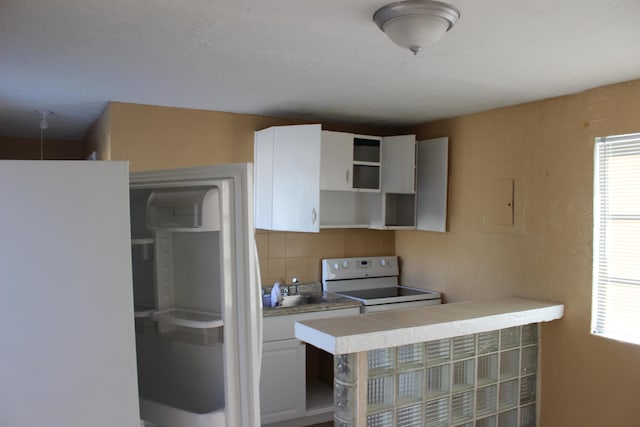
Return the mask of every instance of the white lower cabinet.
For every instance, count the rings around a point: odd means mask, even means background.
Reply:
[[[359,315],[360,311],[359,306],[353,307],[276,316],[266,317],[263,324],[263,345],[260,390],[261,421],[262,425],[287,421],[287,425],[308,425],[302,420],[295,422],[291,420],[313,417],[319,422],[332,419],[333,401],[332,380],[320,388],[311,382],[307,384],[306,346],[302,341],[295,339],[294,325],[296,321]],[[319,416],[327,419],[318,420]]]
[[[302,417],[304,415],[306,402],[305,395],[305,347],[304,343],[296,339],[268,342],[263,343],[263,350],[260,387],[261,423],[265,424]]]

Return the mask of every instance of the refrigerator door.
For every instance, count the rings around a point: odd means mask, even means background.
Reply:
[[[140,427],[137,392],[129,228],[128,167],[127,162],[0,161],[0,237],[0,366],[0,425],[10,427],[54,426],[59,427]]]

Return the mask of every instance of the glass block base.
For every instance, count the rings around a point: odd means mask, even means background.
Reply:
[[[371,351],[367,353],[366,369],[358,371],[357,366],[358,354],[336,356],[334,363],[335,376],[334,401],[335,426],[354,427],[358,420],[366,419],[366,425],[372,427],[394,426],[407,427],[536,427],[537,382],[539,343],[538,324],[534,324],[489,332]],[[366,387],[366,405],[358,406],[358,387]],[[367,378],[358,378],[358,372],[367,372]],[[365,413],[358,414],[356,408],[366,409]]]

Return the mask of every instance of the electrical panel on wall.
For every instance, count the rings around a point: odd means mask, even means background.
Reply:
[[[489,225],[514,225],[514,179],[496,179],[491,182],[488,190],[484,213],[485,223]]]

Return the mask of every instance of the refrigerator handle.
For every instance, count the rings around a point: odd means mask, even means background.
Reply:
[[[254,270],[256,287],[255,287],[254,291],[258,300],[258,307],[260,308],[260,312],[257,317],[258,343],[257,375],[259,380],[261,373],[261,368],[263,345],[263,321],[262,308],[261,281],[261,274],[256,240],[254,233],[253,246],[254,262],[255,266]]]

